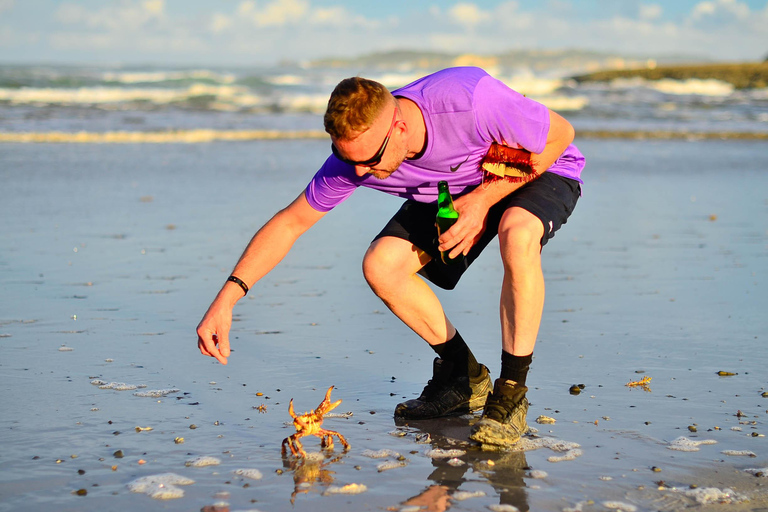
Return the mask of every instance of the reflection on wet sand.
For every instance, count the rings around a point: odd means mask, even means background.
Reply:
[[[427,479],[434,483],[427,486],[422,493],[405,501],[402,506],[416,505],[424,507],[430,511],[443,511],[449,509],[452,501],[459,501],[478,494],[462,487],[470,487],[472,482],[480,482],[489,483],[499,495],[499,510],[519,510],[524,512],[529,510],[528,499],[525,480],[531,470],[528,465],[524,451],[485,451],[480,449],[478,444],[468,440],[471,427],[474,417],[463,416],[459,417],[407,422],[397,421],[398,428],[414,434],[417,442],[431,445],[433,451],[444,453],[458,449],[464,453],[455,457],[431,456],[434,469]]]
[[[313,453],[306,457],[298,458],[283,456],[283,467],[293,473],[294,489],[291,494],[290,501],[293,505],[298,494],[307,494],[311,492],[316,492],[321,494],[333,484],[335,472],[327,469],[330,465],[340,461],[342,457],[327,457],[321,453]]]

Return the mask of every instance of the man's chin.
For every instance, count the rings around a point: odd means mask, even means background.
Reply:
[[[392,175],[395,171],[377,170],[373,172],[372,171],[371,175],[380,180],[383,180],[387,178]]]

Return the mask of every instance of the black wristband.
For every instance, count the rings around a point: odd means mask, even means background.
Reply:
[[[246,283],[237,277],[233,275],[232,275],[228,277],[227,281],[230,281],[235,283],[241,287],[244,292],[244,295],[247,295],[249,288]]]

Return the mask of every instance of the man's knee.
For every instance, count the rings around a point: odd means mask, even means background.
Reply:
[[[363,274],[370,287],[375,291],[399,280],[415,273],[419,268],[413,269],[414,251],[408,249],[410,245],[404,240],[385,237],[376,240],[370,245],[364,256],[362,266]]]
[[[538,257],[541,251],[541,240],[544,235],[544,227],[540,219],[528,211],[518,207],[513,207],[506,211],[499,226],[499,239],[502,256],[506,263],[510,260],[522,257]]]

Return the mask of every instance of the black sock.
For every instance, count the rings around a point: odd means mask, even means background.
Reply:
[[[463,373],[462,369],[471,377],[476,377],[480,372],[480,365],[461,336],[457,331],[454,337],[444,343],[431,346],[440,358],[455,365],[454,372]]]
[[[502,350],[501,365],[501,373],[500,377],[505,379],[512,380],[524,386],[526,384],[526,380],[530,365],[532,361],[532,354],[525,356],[516,356]]]

